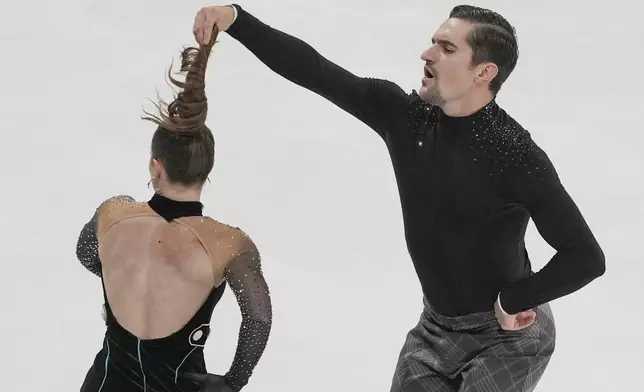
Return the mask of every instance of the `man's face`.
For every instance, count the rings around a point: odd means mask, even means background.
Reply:
[[[425,72],[419,94],[422,99],[430,104],[442,107],[447,103],[460,99],[466,96],[476,88],[481,86],[480,74],[485,65],[471,67],[471,61],[473,53],[471,48],[467,42],[467,37],[472,28],[472,24],[463,20],[451,18],[445,21],[435,33],[432,39],[432,45],[422,53],[421,58],[425,63]]]

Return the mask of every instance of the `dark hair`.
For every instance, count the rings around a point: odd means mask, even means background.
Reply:
[[[160,161],[165,169],[169,183],[187,186],[201,185],[206,181],[214,165],[214,138],[212,132],[205,124],[208,106],[205,91],[205,72],[210,53],[218,35],[218,31],[215,26],[210,44],[197,47],[186,47],[181,54],[181,66],[179,74],[186,73],[184,83],[172,77],[171,67],[167,74],[170,82],[177,87],[183,89],[169,105],[159,98],[159,103],[155,105],[158,110],[157,116],[144,111],[146,115],[142,119],[151,121],[158,125],[151,142],[151,157]]]
[[[518,61],[518,45],[515,30],[507,20],[497,13],[487,9],[468,5],[460,5],[453,8],[450,14],[450,18],[455,18],[467,21],[475,25],[467,38],[468,43],[473,51],[472,64],[476,66],[484,62],[491,62],[496,64],[498,68],[498,73],[490,83],[490,89],[495,95],[499,91],[502,85],[513,71]]]

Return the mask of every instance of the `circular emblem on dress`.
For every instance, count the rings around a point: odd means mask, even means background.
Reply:
[[[203,324],[192,331],[189,337],[189,342],[191,346],[200,347],[204,347],[210,332],[210,328],[209,324]]]

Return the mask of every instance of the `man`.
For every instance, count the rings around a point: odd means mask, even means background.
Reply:
[[[455,7],[433,36],[431,45],[422,55],[424,74],[419,92],[406,93],[391,81],[358,77],[325,58],[305,42],[266,25],[238,5],[202,8],[195,17],[194,34],[199,43],[207,42],[214,25],[240,42],[268,67],[288,80],[320,95],[375,130],[387,145],[396,173],[409,251],[423,290],[425,306],[417,326],[410,331],[401,352],[390,391],[452,391],[471,392],[532,391],[544,372],[555,347],[555,327],[548,302],[577,291],[605,272],[605,256],[577,207],[562,185],[546,153],[537,146],[527,131],[495,103],[497,94],[517,63],[518,49],[514,29],[503,17],[489,10],[465,5]],[[523,238],[531,217],[543,237],[557,252],[542,270],[533,274]]]

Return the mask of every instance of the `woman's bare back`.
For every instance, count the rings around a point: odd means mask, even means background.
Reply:
[[[198,239],[186,228],[175,223],[169,223],[160,217],[136,217],[119,222],[104,233],[101,241],[100,250],[106,294],[113,313],[121,326],[140,339],[156,339],[165,337],[181,329],[192,317],[202,305],[216,284],[213,272],[213,265],[208,255]]]
[[[223,272],[226,266],[243,247],[243,235],[240,231],[210,219],[206,221],[200,216],[180,218],[169,222],[157,215],[144,203],[126,204],[113,203],[99,210],[99,249],[106,295],[114,316],[121,326],[140,339],[157,339],[166,337],[181,329],[193,316],[202,305],[213,289],[223,283]]]
[[[113,197],[101,204],[94,216],[83,228],[77,246],[77,257],[87,269],[102,278],[105,290],[107,330],[104,345],[86,379],[89,390],[107,380],[115,385],[156,383],[165,386],[179,382],[177,378],[181,371],[204,371],[203,348],[210,330],[210,318],[227,282],[236,298],[242,314],[237,350],[225,380],[237,388],[246,384],[265,348],[272,325],[272,309],[269,291],[262,272],[260,255],[252,240],[240,230],[201,215],[202,205],[197,202],[177,202],[156,194],[145,204],[126,196]],[[107,377],[107,363],[122,370]]]

